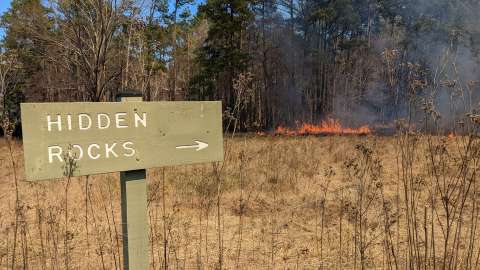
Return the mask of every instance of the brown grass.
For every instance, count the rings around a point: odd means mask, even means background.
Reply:
[[[480,244],[476,235],[479,214],[476,153],[464,154],[468,138],[460,137],[450,140],[438,137],[404,137],[351,136],[305,137],[239,137],[226,140],[227,158],[224,163],[173,167],[148,171],[149,191],[149,211],[152,269],[212,269],[477,269]],[[15,198],[15,177],[7,143],[0,140],[0,269],[122,269],[121,223],[118,174],[113,174],[40,182],[23,181],[23,155],[20,141],[11,142],[18,183],[18,204]],[[442,191],[452,195],[442,208]],[[437,153],[442,146],[446,154],[442,156]]]

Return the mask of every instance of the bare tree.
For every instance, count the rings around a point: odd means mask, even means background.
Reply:
[[[3,130],[5,135],[11,135],[15,126],[15,120],[12,116],[12,110],[16,109],[11,107],[15,105],[16,101],[11,100],[13,92],[17,89],[17,85],[19,81],[19,76],[17,70],[17,64],[18,64],[16,55],[11,52],[7,53],[3,52],[0,52],[0,114],[1,126]]]
[[[61,26],[59,35],[52,41],[64,50],[65,65],[78,80],[77,89],[85,93],[84,99],[92,101],[108,100],[110,96],[114,95],[115,88],[111,86],[118,80],[123,68],[123,61],[119,55],[119,51],[115,50],[116,43],[116,36],[120,30],[121,24],[125,9],[128,6],[125,0],[119,3],[115,0],[55,0],[54,6],[58,9],[57,17],[57,21]]]

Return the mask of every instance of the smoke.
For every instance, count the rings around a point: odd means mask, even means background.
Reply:
[[[441,128],[447,131],[457,131],[461,128],[460,124],[468,120],[466,114],[479,108],[480,97],[477,93],[478,87],[475,82],[480,80],[480,59],[478,53],[478,42],[475,38],[479,33],[478,23],[476,19],[480,13],[480,5],[471,1],[458,0],[454,1],[431,1],[421,0],[416,2],[418,12],[416,21],[410,22],[411,26],[419,28],[418,34],[413,36],[413,40],[410,46],[412,50],[411,57],[412,61],[423,63],[427,84],[421,96],[425,102],[431,102],[435,111],[439,116],[438,123]]]
[[[257,60],[255,67],[261,75],[261,84],[268,97],[267,111],[273,115],[266,121],[270,128],[282,124],[293,126],[301,122],[319,123],[327,117],[336,118],[345,126],[357,127],[366,124],[375,126],[390,125],[397,119],[413,117],[420,127],[425,119],[425,104],[432,103],[435,111],[441,116],[438,123],[446,129],[452,130],[465,115],[479,105],[480,97],[471,82],[480,81],[480,27],[477,22],[480,11],[480,1],[462,0],[396,0],[392,1],[379,1],[374,5],[369,1],[333,1],[333,6],[315,1],[272,1],[258,9],[253,28],[262,34],[253,34],[257,42],[252,43],[253,58]],[[329,11],[342,10],[334,16],[329,16]]]
[[[417,0],[398,9],[399,16],[395,26],[382,31],[391,31],[391,35],[381,35],[372,42],[374,57],[379,60],[371,70],[373,74],[369,77],[372,81],[356,102],[348,104],[347,97],[337,96],[333,114],[343,122],[355,125],[366,123],[374,125],[390,123],[397,119],[413,117],[419,126],[423,126],[426,114],[428,113],[430,122],[435,118],[436,123],[445,131],[459,130],[460,123],[467,121],[467,114],[480,108],[479,82],[480,80],[480,28],[478,22],[478,14],[480,14],[480,5],[478,1],[452,0],[445,1]],[[433,112],[424,112],[427,103],[431,103]],[[392,72],[395,81],[392,85],[389,81]],[[387,52],[396,54],[387,59]]]

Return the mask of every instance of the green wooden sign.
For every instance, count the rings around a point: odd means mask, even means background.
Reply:
[[[77,176],[111,172],[132,170],[164,166],[217,161],[223,160],[222,116],[220,102],[120,102],[116,103],[21,103],[21,112],[26,176],[28,180],[37,180],[59,178],[65,176],[65,169],[73,160],[74,164],[73,175]]]

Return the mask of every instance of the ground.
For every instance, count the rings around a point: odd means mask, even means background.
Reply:
[[[238,135],[225,141],[226,156],[224,163],[172,167],[148,170],[150,241],[151,269],[207,269],[444,269],[473,269],[477,268],[480,243],[477,236],[479,188],[476,182],[477,150],[467,150],[470,138],[427,137],[406,134],[401,136],[268,136]],[[0,269],[122,269],[121,223],[118,173],[51,181],[25,182],[23,171],[23,156],[21,142],[1,140],[0,148]]]

